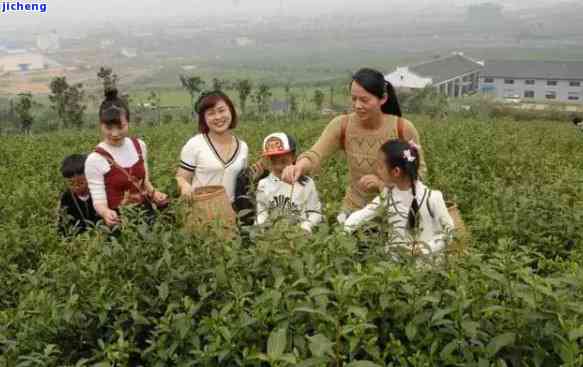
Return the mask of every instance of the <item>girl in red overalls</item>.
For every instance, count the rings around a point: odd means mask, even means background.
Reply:
[[[147,162],[147,148],[145,143],[140,139],[128,137],[128,128],[130,117],[129,109],[125,102],[117,96],[117,90],[109,90],[100,108],[99,115],[101,132],[103,141],[97,145],[95,151],[88,156],[85,167],[85,172],[94,206],[98,215],[102,217],[107,225],[112,226],[119,223],[119,206],[134,204],[140,205],[153,204],[161,208],[167,204],[167,195],[155,190],[150,181]]]

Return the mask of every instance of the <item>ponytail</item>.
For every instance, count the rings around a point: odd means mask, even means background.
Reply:
[[[393,86],[390,82],[386,81],[386,94],[388,98],[386,102],[381,107],[382,112],[386,114],[393,115],[400,117],[402,117],[402,113],[396,92]]]
[[[356,82],[368,92],[374,95],[378,98],[381,99],[386,96],[388,100],[380,107],[383,113],[402,117],[402,113],[396,92],[393,86],[390,82],[386,81],[384,75],[380,72],[370,68],[363,68],[355,73],[352,78],[352,82]]]
[[[118,90],[114,88],[107,88],[104,93],[105,97],[103,101],[100,106],[99,112],[99,116],[100,122],[109,125],[117,125],[121,124],[121,117],[124,116],[129,123],[130,119],[130,113],[128,105],[125,100],[118,96]]]

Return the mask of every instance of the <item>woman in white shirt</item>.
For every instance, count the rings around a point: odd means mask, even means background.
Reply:
[[[246,143],[235,136],[232,131],[237,125],[238,120],[236,111],[232,102],[228,96],[218,90],[202,94],[196,105],[199,123],[199,133],[190,139],[182,149],[180,159],[180,164],[176,176],[181,197],[188,199],[197,187],[212,185],[218,185],[223,186],[232,204],[235,199],[235,187],[237,176],[248,165],[248,147]]]
[[[101,216],[107,225],[112,226],[119,223],[119,207],[130,204],[143,205],[148,209],[152,204],[160,208],[167,206],[167,195],[156,190],[151,183],[147,161],[147,145],[140,139],[128,137],[130,116],[129,108],[123,100],[117,96],[117,89],[107,90],[99,111],[100,127],[103,140],[88,157],[85,164],[85,173],[96,212]]]
[[[396,139],[389,141],[382,145],[379,152],[377,172],[388,187],[368,205],[362,209],[351,214],[344,224],[346,232],[352,232],[365,223],[380,215],[388,215],[394,226],[396,237],[394,245],[403,246],[411,250],[413,254],[424,254],[435,253],[443,250],[449,235],[454,227],[453,220],[449,214],[441,191],[431,190],[418,179],[419,161],[419,151],[414,143]]]

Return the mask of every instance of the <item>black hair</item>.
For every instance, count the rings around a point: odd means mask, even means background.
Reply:
[[[86,160],[88,155],[80,154],[74,154],[66,157],[63,161],[61,167],[61,173],[64,178],[71,178],[77,175],[84,175],[85,165]]]
[[[127,121],[130,122],[130,114],[129,107],[124,99],[118,97],[118,90],[114,88],[105,90],[105,100],[101,103],[99,111],[99,116],[100,122],[106,125],[121,125],[121,119],[122,115],[125,115]]]
[[[355,73],[352,77],[352,82],[356,82],[368,92],[381,99],[385,96],[388,97],[387,101],[380,107],[383,113],[402,117],[402,114],[399,102],[393,85],[387,81],[382,73],[376,70],[369,68],[362,68]]]
[[[580,117],[576,116],[577,117],[574,117],[572,121],[574,123],[572,124],[579,125],[582,121],[583,123],[583,121]]]
[[[297,143],[294,137],[286,133],[284,134],[286,135],[290,146],[290,150],[294,155],[295,157],[297,150]]]
[[[418,173],[420,162],[419,152],[415,146],[403,140],[397,139],[392,139],[383,144],[380,149],[385,157],[385,163],[389,169],[398,167],[410,178],[412,190],[413,199],[408,216],[408,228],[411,229],[417,227],[417,222],[416,218],[419,210],[419,204],[416,198],[416,186],[415,184],[418,179]]]

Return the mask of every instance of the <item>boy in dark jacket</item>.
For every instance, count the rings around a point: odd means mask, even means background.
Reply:
[[[61,172],[67,183],[67,188],[61,195],[59,211],[59,232],[63,235],[75,235],[86,231],[90,226],[94,226],[99,218],[95,211],[84,172],[87,155],[76,154],[66,157],[62,163]]]

